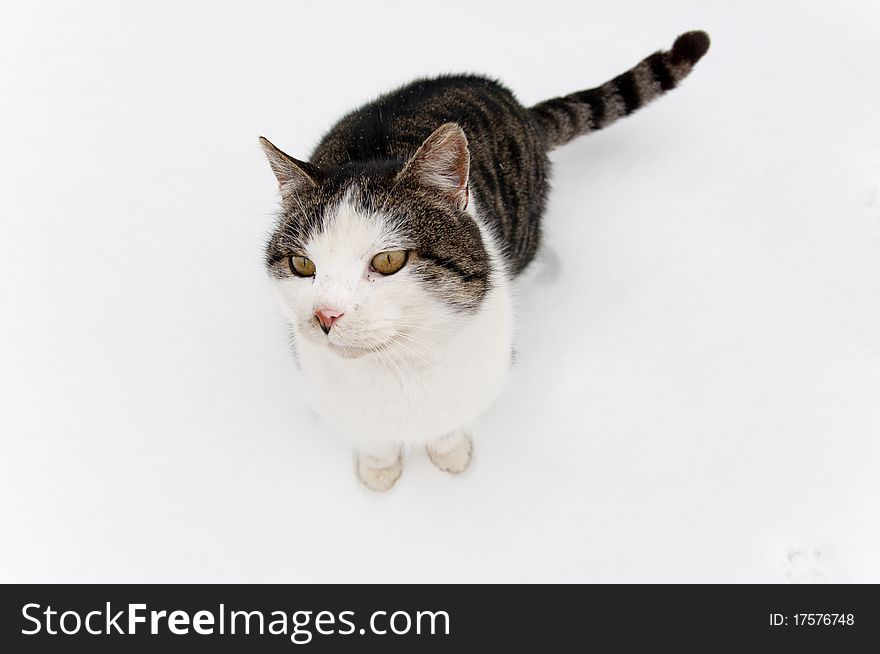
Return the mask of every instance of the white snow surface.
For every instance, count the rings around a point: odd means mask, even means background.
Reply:
[[[282,2],[20,3],[6,7],[0,27],[0,288],[3,302],[0,326],[0,582],[880,582],[880,2],[491,2],[440,3]],[[447,72],[481,72],[500,78],[527,104],[601,83],[695,27],[709,31],[713,48],[680,88],[614,127],[557,150],[542,255],[518,285],[517,365],[507,392],[476,426],[475,460],[463,477],[449,477],[421,457],[409,461],[394,491],[379,496],[355,480],[353,454],[310,412],[260,257],[278,192],[256,140],[261,133],[295,156],[306,157],[323,132],[347,110],[415,77]]]

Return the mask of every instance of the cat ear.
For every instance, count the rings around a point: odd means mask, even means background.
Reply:
[[[295,193],[318,184],[318,169],[312,165],[289,156],[274,145],[267,139],[261,136],[259,141],[268,159],[270,166],[278,181],[282,196],[286,195],[292,192]]]
[[[415,180],[419,183],[440,192],[445,198],[457,208],[464,210],[468,203],[468,184],[470,159],[467,139],[463,130],[458,124],[450,122],[440,126],[426,139],[406,165],[399,175]]]

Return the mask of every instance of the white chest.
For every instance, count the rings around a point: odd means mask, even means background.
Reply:
[[[300,360],[317,410],[325,421],[354,443],[384,442],[393,441],[405,444],[425,443],[468,425],[490,406],[502,390],[510,367],[513,330],[511,298],[506,283],[501,283],[493,289],[477,314],[469,318],[457,332],[440,343],[410,355],[397,351],[386,355],[372,354],[356,359],[344,359],[325,348],[304,342],[299,349]]]

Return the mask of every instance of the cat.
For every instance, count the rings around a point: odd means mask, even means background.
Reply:
[[[502,391],[511,366],[514,320],[510,285],[536,255],[550,172],[548,151],[576,137],[606,127],[677,85],[710,48],[708,34],[698,30],[679,35],[670,51],[657,51],[628,71],[598,87],[523,107],[502,84],[481,76],[451,75],[417,81],[387,94],[346,115],[323,137],[308,162],[296,160],[261,136],[260,141],[279,184],[281,201],[277,224],[267,244],[265,262],[290,327],[295,353],[318,413],[334,429],[349,438],[357,451],[356,474],[370,490],[390,490],[402,473],[402,452],[424,446],[432,462],[445,472],[460,473],[469,465],[473,447],[469,427]]]

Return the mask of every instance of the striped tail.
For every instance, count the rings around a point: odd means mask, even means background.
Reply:
[[[598,87],[545,101],[529,109],[543,130],[548,150],[568,142],[578,136],[599,130],[630,114],[664,93],[676,87],[680,81],[690,73],[693,67],[709,49],[710,42],[708,34],[702,31],[690,31],[679,36],[674,43],[671,51],[659,51],[646,58],[633,68]]]

